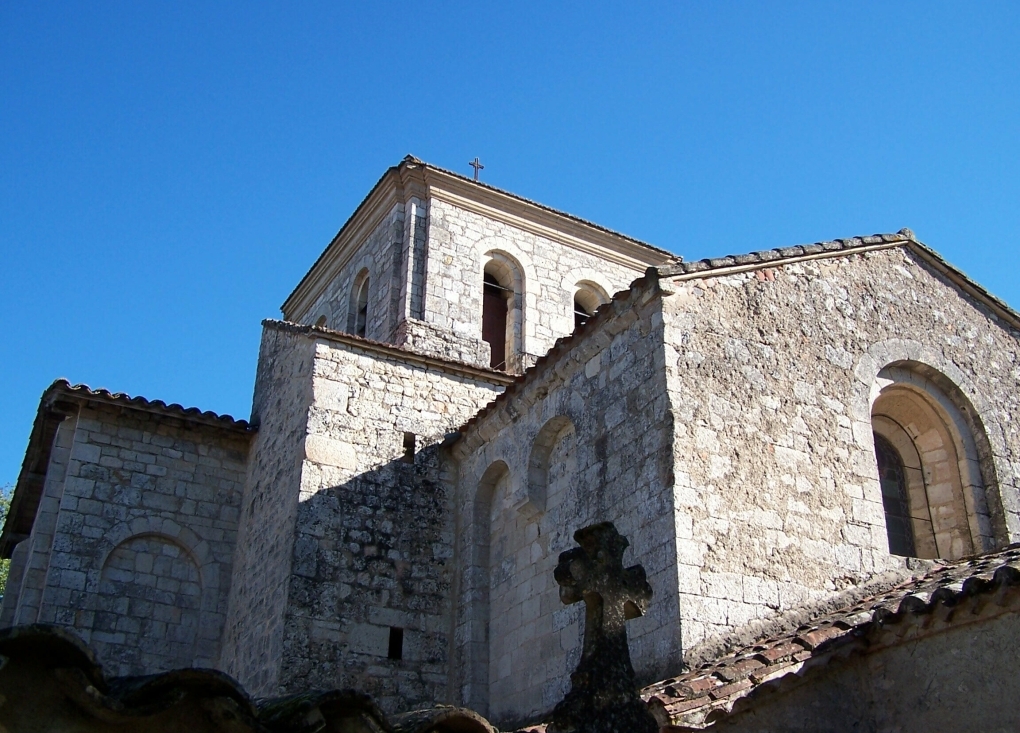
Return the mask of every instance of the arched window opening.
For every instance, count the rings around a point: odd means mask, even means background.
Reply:
[[[327,319],[325,315],[321,315],[316,321],[315,324],[316,327],[325,328],[327,325]]]
[[[360,288],[357,299],[355,335],[365,338],[367,327],[368,303],[369,281],[366,277]]]
[[[878,471],[886,522],[886,527],[890,554],[915,558],[916,554],[913,531],[907,496],[905,470],[903,461],[893,444],[875,432],[874,436]]]
[[[890,553],[925,558],[957,559],[976,552],[988,551],[1005,540],[996,536],[993,506],[988,502],[996,493],[985,490],[994,480],[994,470],[988,459],[987,438],[962,392],[946,377],[928,366],[911,362],[896,362],[879,372],[872,409],[872,426]]]
[[[347,327],[348,332],[360,337],[366,337],[368,322],[368,307],[370,279],[368,268],[361,270],[353,280],[348,310]]]
[[[606,303],[609,299],[601,287],[591,282],[583,281],[577,284],[573,301],[574,327],[575,331],[588,320],[600,306]]]
[[[490,345],[490,366],[494,369],[506,370],[506,337],[507,329],[508,301],[513,292],[500,285],[495,276],[489,272],[485,272],[484,279],[482,333],[483,340]]]
[[[486,254],[490,258],[483,269],[482,338],[490,346],[490,364],[492,368],[514,373],[520,371],[523,351],[523,280],[521,266],[507,254],[493,251]]]

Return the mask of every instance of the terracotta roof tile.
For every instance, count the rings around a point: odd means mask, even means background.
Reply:
[[[152,400],[139,396],[134,396],[101,388],[95,389],[83,384],[71,384],[67,379],[58,379],[45,391],[43,399],[55,399],[61,397],[72,397],[129,407],[232,429],[249,430],[248,421],[236,419],[229,415],[222,415],[209,411],[203,411],[195,407],[185,407],[176,403],[166,403],[161,400]]]
[[[760,640],[688,673],[648,686],[641,692],[644,698],[663,706],[675,725],[683,726],[691,723],[683,717],[691,712],[702,722],[716,719],[731,709],[735,701],[748,695],[761,686],[779,684],[788,675],[827,664],[829,660],[879,643],[877,636],[888,631],[906,632],[909,620],[951,624],[962,616],[952,610],[965,603],[1002,603],[1006,593],[1015,593],[1020,586],[1020,544],[1014,544],[1002,550],[953,562],[941,561],[928,572],[874,595],[822,616],[780,637]],[[700,710],[707,705],[710,709],[707,714]]]

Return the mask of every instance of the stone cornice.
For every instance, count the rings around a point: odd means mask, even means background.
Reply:
[[[466,377],[504,387],[514,382],[516,377],[497,371],[474,366],[460,362],[430,355],[402,347],[370,340],[320,326],[306,325],[271,319],[267,319],[262,322],[263,327],[294,334],[303,335],[313,340],[321,339],[340,344],[375,355],[437,369],[447,373]]]
[[[662,265],[679,260],[677,256],[634,239],[598,226],[575,217],[434,167],[425,165],[424,172],[430,196],[458,207],[575,249],[632,269],[637,273],[643,272],[650,266]]]

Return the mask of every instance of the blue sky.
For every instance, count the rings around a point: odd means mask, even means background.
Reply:
[[[5,317],[0,349],[0,485],[15,481],[41,391],[56,377],[247,417],[262,318],[278,316],[280,304],[384,170],[408,153],[467,175],[472,157],[482,158],[484,181],[693,258],[913,227],[921,239],[1014,307],[1019,306],[1020,3],[863,2],[563,3],[143,3],[46,3],[9,0],[0,5],[0,305]]]

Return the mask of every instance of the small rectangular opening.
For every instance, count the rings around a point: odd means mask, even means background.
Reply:
[[[402,660],[403,633],[403,629],[396,627],[390,627],[389,632],[389,638],[388,659]]]
[[[403,454],[401,460],[406,463],[414,463],[415,452],[416,448],[416,438],[415,434],[408,432],[404,432],[403,437]]]

